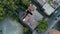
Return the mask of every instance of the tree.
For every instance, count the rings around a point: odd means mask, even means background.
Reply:
[[[22,3],[26,5],[27,6],[29,6],[31,4],[31,0],[22,0]]]
[[[0,7],[0,21],[2,21],[4,19],[5,13],[6,12],[4,8],[1,6]]]
[[[48,29],[48,25],[46,21],[45,20],[41,20],[40,22],[39,20],[39,23],[37,27],[36,28],[37,31],[39,32],[43,32],[47,30]]]
[[[2,21],[3,17],[5,17],[5,16],[13,17],[14,18],[17,17],[16,11],[19,9],[20,10],[24,11],[27,10],[28,7],[27,5],[30,4],[29,0],[26,1],[25,0],[0,0],[0,18]],[[1,15],[3,15],[3,17],[1,17]],[[3,12],[1,13],[1,12]],[[5,16],[4,15],[5,15]]]
[[[32,33],[28,28],[24,27],[23,32],[23,34],[32,34]]]
[[[13,14],[15,11],[15,9],[16,11],[19,6],[15,5],[15,1],[11,0],[0,0],[0,20],[1,20],[5,19],[3,17],[7,16],[5,15],[11,16],[9,15],[13,15]],[[17,1],[18,0],[16,0],[16,1]]]

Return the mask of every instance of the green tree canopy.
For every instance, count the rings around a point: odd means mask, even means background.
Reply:
[[[16,14],[15,13],[19,9],[19,10],[25,11],[28,7],[27,5],[30,4],[29,0],[26,1],[24,0],[0,0],[0,18],[2,20],[4,16],[8,15],[8,16],[16,17]],[[28,2],[27,2],[28,1]],[[26,3],[25,2],[26,2]],[[5,15],[6,14],[6,15]]]
[[[47,30],[48,29],[48,25],[46,21],[44,20],[40,20],[38,26],[37,25],[36,30],[38,30],[38,32],[43,32]]]
[[[0,7],[0,21],[3,20],[3,19],[5,15],[5,9],[2,7]]]
[[[22,4],[23,3],[28,6],[31,4],[31,0],[22,0]]]

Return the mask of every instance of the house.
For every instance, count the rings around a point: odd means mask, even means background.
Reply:
[[[57,29],[52,29],[52,31],[48,34],[60,34],[60,31],[56,30]]]
[[[28,14],[23,20],[23,22],[29,26],[30,28],[34,30],[38,24],[38,21],[42,20],[43,16],[36,15],[32,15]]]
[[[43,18],[43,16],[36,10],[37,8],[35,5],[31,5],[29,9],[30,9],[30,12],[34,15],[32,15],[37,21]],[[30,8],[33,7],[34,9],[34,11]]]
[[[28,10],[30,10],[30,11],[32,14],[33,15],[29,14],[23,19],[23,22],[29,26],[32,30],[34,30],[38,24],[38,20],[39,21],[43,19],[43,17],[36,9],[35,5],[30,5],[32,6],[29,6]]]
[[[55,11],[55,9],[51,7],[47,2],[43,7],[45,10],[44,12],[49,16]]]
[[[23,20],[24,23],[28,25],[31,29],[33,29],[38,25],[38,21],[36,21],[34,17],[32,15],[28,14]]]

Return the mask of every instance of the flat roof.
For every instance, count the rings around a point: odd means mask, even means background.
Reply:
[[[45,10],[44,12],[48,15],[51,15],[55,10],[55,9],[51,7],[47,2],[43,7]]]

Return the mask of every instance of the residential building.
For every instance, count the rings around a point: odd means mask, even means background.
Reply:
[[[32,15],[28,14],[23,20],[25,24],[27,24],[30,28],[34,30],[34,28],[38,25],[38,21],[36,21]]]
[[[55,9],[51,7],[47,2],[43,7],[45,10],[44,12],[49,16],[55,11]]]
[[[27,25],[29,25],[30,28],[34,30],[36,26],[38,25],[38,21],[39,21],[43,19],[43,16],[36,10],[36,7],[33,5],[30,6],[29,9],[32,14],[32,15],[28,14],[23,20],[24,23],[26,23]],[[34,9],[33,8],[34,8]],[[32,10],[33,9],[33,10]]]

